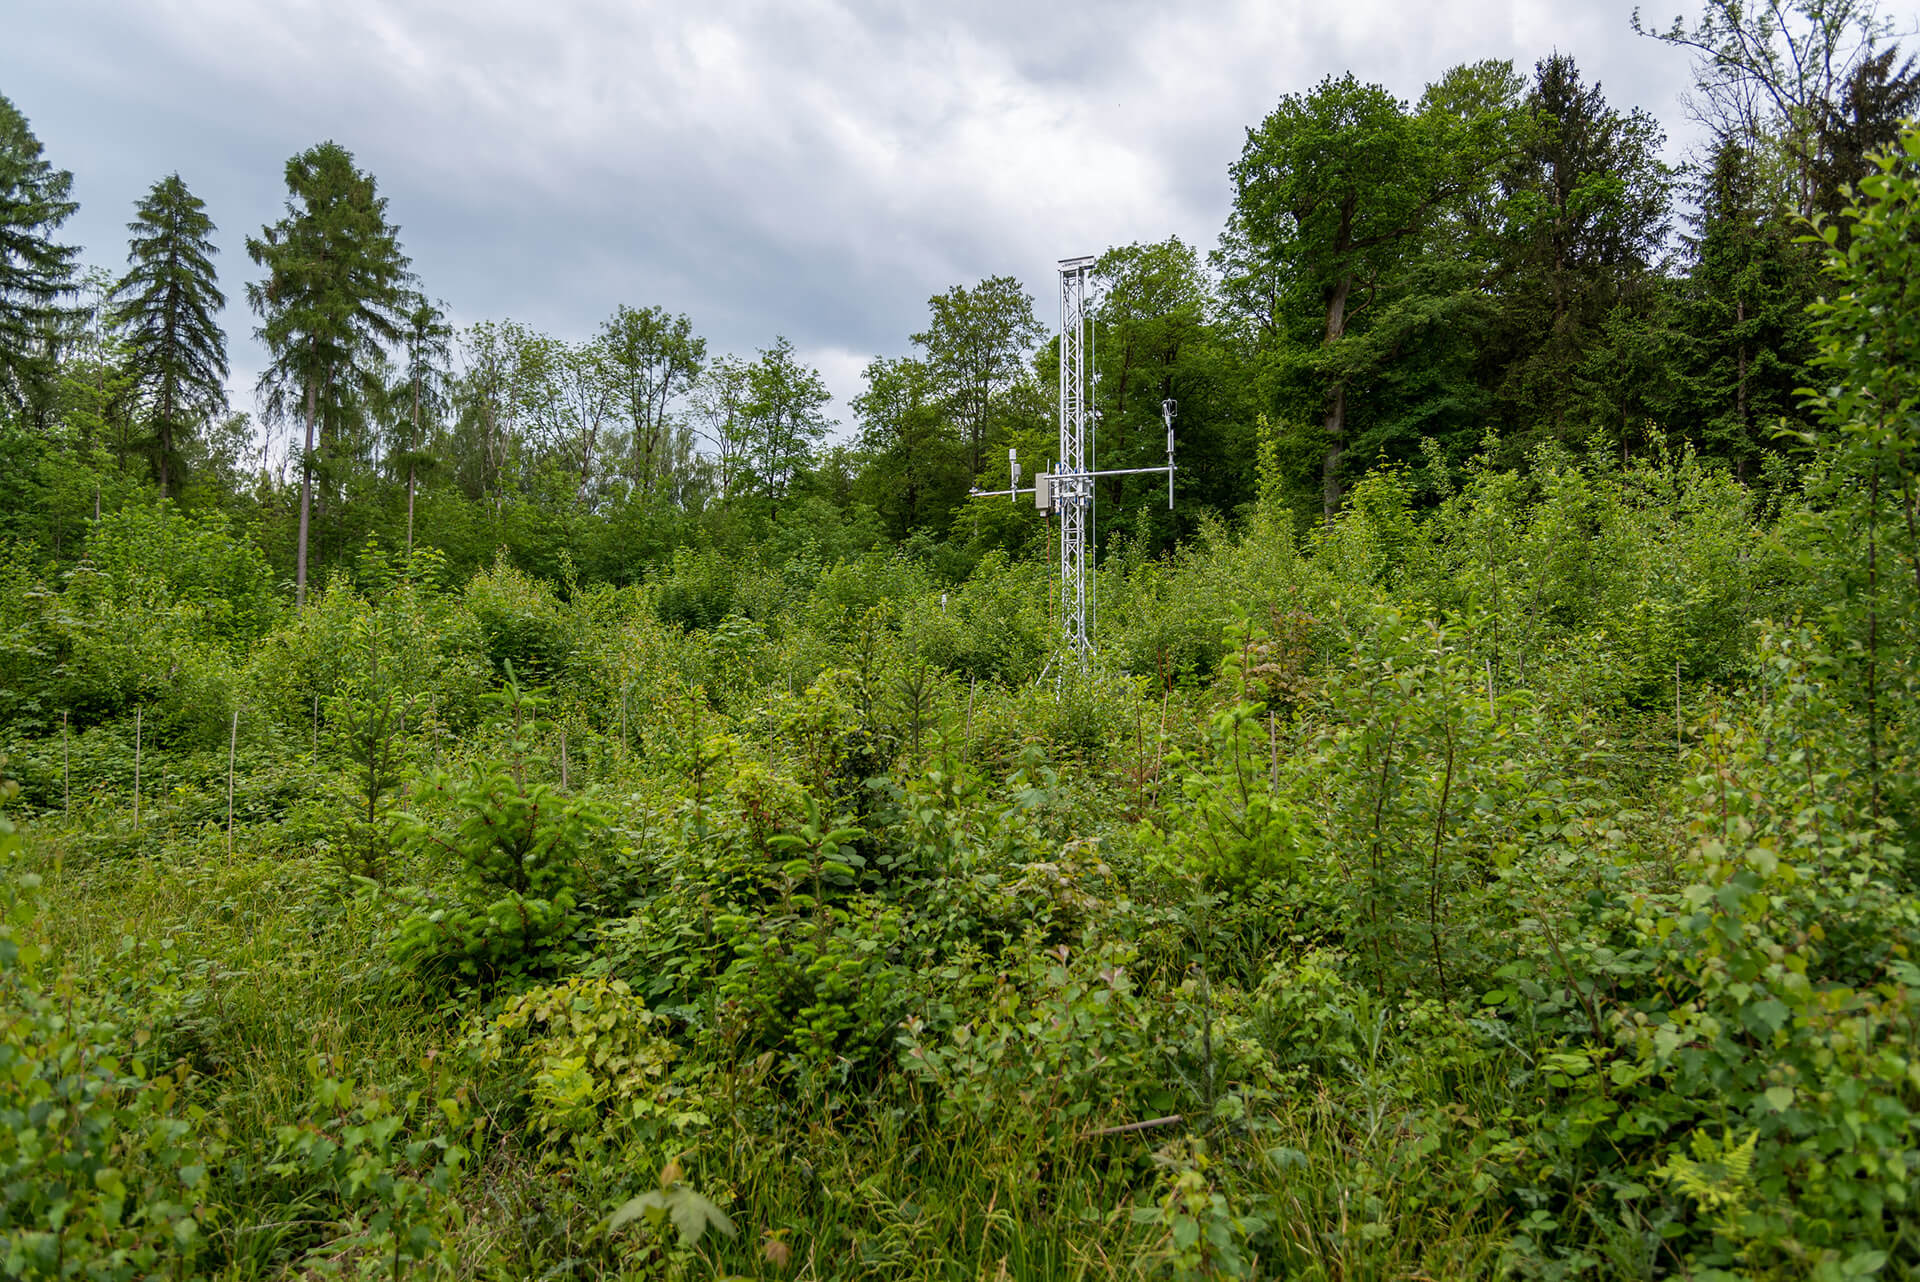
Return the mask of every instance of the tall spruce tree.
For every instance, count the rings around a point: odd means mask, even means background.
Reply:
[[[357,168],[348,150],[329,140],[290,159],[285,170],[289,193],[284,217],[247,241],[249,257],[269,272],[264,280],[248,284],[248,301],[262,322],[256,332],[273,359],[259,381],[270,414],[301,413],[305,426],[296,557],[296,599],[305,605],[316,437],[322,411],[334,415],[377,386],[383,346],[398,342],[405,330],[410,260],[401,252],[397,228],[387,221],[387,200],[377,194],[375,180]]]
[[[1519,440],[1534,434],[1581,440],[1589,428],[1575,374],[1619,307],[1643,298],[1664,243],[1668,226],[1668,175],[1657,157],[1663,136],[1656,122],[1643,111],[1620,112],[1608,105],[1599,83],[1585,84],[1571,56],[1557,53],[1539,62],[1526,105],[1529,122],[1524,144],[1503,177],[1505,226],[1499,271],[1505,368],[1499,391]]]
[[[72,174],[49,165],[26,119],[5,96],[0,96],[0,402],[19,408],[44,403],[51,383],[52,363],[50,334],[71,314],[61,301],[71,288],[77,247],[59,245],[51,237],[79,205],[71,197]]]
[[[407,309],[402,337],[403,357],[400,385],[390,390],[393,399],[404,404],[403,439],[389,454],[390,465],[405,470],[407,507],[407,549],[410,554],[413,547],[416,490],[420,471],[436,461],[429,449],[429,427],[443,416],[448,403],[452,332],[441,308],[417,294]]]
[[[1693,260],[1680,300],[1684,345],[1674,358],[1676,381],[1684,398],[1677,421],[1692,424],[1696,444],[1728,459],[1743,478],[1774,447],[1773,428],[1784,418],[1795,418],[1800,389],[1810,382],[1806,363],[1812,354],[1812,325],[1806,309],[1818,291],[1818,260],[1799,242],[1802,227],[1772,200],[1760,159],[1739,142],[1729,138],[1715,146],[1695,188],[1697,209],[1687,241]]]
[[[1819,150],[1813,166],[1813,207],[1820,216],[1839,225],[1836,247],[1844,251],[1849,244],[1851,231],[1847,214],[1856,186],[1875,169],[1870,156],[1891,146],[1898,138],[1903,121],[1920,113],[1920,72],[1912,56],[1901,59],[1899,46],[1891,45],[1857,63],[1844,85],[1838,102],[1822,104],[1817,131]]]
[[[163,497],[178,469],[182,444],[196,424],[218,414],[226,405],[225,382],[228,371],[226,338],[215,317],[227,301],[217,285],[212,237],[216,226],[177,173],[159,181],[137,205],[128,257],[130,269],[114,287],[114,317],[132,350],[134,375],[148,416],[153,468]]]

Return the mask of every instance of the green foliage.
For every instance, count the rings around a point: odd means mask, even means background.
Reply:
[[[68,315],[61,301],[70,283],[79,247],[57,244],[52,235],[79,207],[71,198],[72,173],[51,167],[26,119],[11,102],[0,96],[0,396],[8,407],[44,406],[54,370],[44,351],[44,337]]]
[[[179,472],[183,447],[197,420],[209,419],[225,407],[226,339],[214,316],[226,305],[212,264],[214,224],[177,173],[159,181],[137,206],[128,258],[132,266],[116,285],[116,318],[132,351],[132,362],[151,425],[154,471],[162,497]]]
[[[668,1255],[670,1276],[681,1276],[682,1257],[711,1233],[731,1239],[738,1235],[734,1221],[717,1205],[685,1183],[680,1162],[676,1158],[662,1166],[658,1187],[626,1200],[605,1222],[608,1233],[617,1233],[631,1225],[638,1225],[652,1246],[652,1255]],[[678,1251],[668,1252],[662,1249],[668,1245],[669,1232]]]
[[[414,906],[399,925],[392,944],[396,958],[425,976],[486,983],[548,965],[555,950],[564,949],[581,921],[576,911],[588,838],[605,822],[592,792],[569,795],[532,775],[545,760],[533,751],[533,737],[539,730],[536,696],[519,686],[509,665],[505,690],[491,698],[505,741],[506,761],[475,761],[464,774],[440,775],[427,793],[448,816],[447,827],[416,817],[405,824],[400,839],[430,866],[452,864],[452,885],[405,893]]]
[[[1831,604],[1833,627],[1855,672],[1863,709],[1876,813],[1887,800],[1898,806],[1909,842],[1920,833],[1920,812],[1912,783],[1911,726],[1920,676],[1914,665],[1920,622],[1920,397],[1911,366],[1920,341],[1920,308],[1908,277],[1916,268],[1915,234],[1920,232],[1920,128],[1908,127],[1861,185],[1848,246],[1839,253],[1837,226],[1822,228],[1835,295],[1814,308],[1821,321],[1815,361],[1821,380],[1809,404],[1833,440],[1829,473],[1821,480],[1833,513],[1809,531],[1819,569],[1840,588]]]
[[[258,334],[272,357],[260,379],[272,416],[300,415],[304,420],[298,538],[295,563],[297,605],[304,606],[308,571],[308,541],[316,449],[338,445],[353,393],[377,389],[377,370],[372,358],[403,333],[409,260],[402,253],[373,178],[355,168],[352,155],[337,143],[325,142],[288,160],[285,173],[288,194],[285,216],[246,241],[250,259],[267,270],[267,279],[247,285],[248,304],[262,321]]]
[[[959,346],[875,369],[868,461],[844,450],[769,463],[766,370],[717,358],[679,420],[691,334],[650,310],[585,345],[495,326],[468,332],[455,416],[334,382],[322,417],[338,454],[314,458],[336,573],[298,612],[279,608],[292,496],[268,485],[259,523],[113,488],[111,378],[72,403],[71,433],[21,457],[85,464],[0,553],[0,725],[29,818],[24,843],[0,825],[0,1271],[31,1276],[448,1276],[1871,1277],[1919,1268],[1915,842],[1910,323],[1912,139],[1868,181],[1834,255],[1802,473],[1774,461],[1761,488],[1651,427],[1631,452],[1579,408],[1661,342],[1596,297],[1633,276],[1646,193],[1592,158],[1645,140],[1562,65],[1544,67],[1530,124],[1509,66],[1455,68],[1414,109],[1336,81],[1278,113],[1248,155],[1346,173],[1310,147],[1374,122],[1365,195],[1404,217],[1348,256],[1356,295],[1329,342],[1325,289],[1258,263],[1288,334],[1226,342],[1190,254],[1174,242],[1107,254],[1100,398],[1113,450],[1152,456],[1166,397],[1221,449],[1260,445],[1259,503],[1155,558],[1176,527],[1142,516],[1104,551],[1097,654],[1059,667],[1038,515],[1015,504],[974,504],[936,538],[940,458],[907,458],[910,437],[965,449],[980,404],[983,440],[1036,445],[1046,357],[965,383]],[[1548,353],[1575,373],[1541,402],[1584,447],[1403,431],[1468,412],[1480,302],[1461,264],[1547,257],[1566,246],[1565,304],[1609,343]],[[1386,456],[1335,458],[1340,506],[1309,533],[1286,515],[1302,433],[1255,424],[1319,422],[1345,387],[1349,446],[1371,432]],[[925,465],[931,515],[871,510],[859,468]],[[1275,216],[1341,219],[1301,176],[1247,174]],[[384,481],[339,461],[374,439],[407,442]],[[682,448],[694,420],[739,451],[713,473]],[[1201,454],[1193,484],[1248,497],[1251,478]],[[620,336],[632,342],[620,410],[595,418]],[[788,429],[809,438],[807,371],[795,366]],[[427,537],[400,540],[402,463]],[[90,518],[92,480],[128,500]],[[966,290],[935,317],[964,337]]]
[[[938,1115],[944,1125],[969,1120],[1048,1135],[1062,1143],[1068,1134],[1114,1118],[1125,1120],[1167,1112],[1175,1101],[1162,1079],[1165,1057],[1152,1009],[1142,997],[1129,966],[1137,959],[1132,949],[1113,943],[1085,948],[1022,949],[1020,968],[979,993],[975,1007],[956,1009],[951,1027],[938,1037],[922,1018],[909,1019],[900,1038],[902,1064],[938,1090]]]
[[[236,648],[250,644],[266,632],[278,614],[277,588],[265,559],[242,527],[218,514],[186,515],[167,505],[153,507],[129,506],[105,516],[94,527],[88,543],[88,559],[102,578],[105,591],[123,601],[149,595],[162,603],[188,606],[193,612],[196,635]]]
[[[401,737],[409,718],[419,716],[419,701],[405,666],[408,648],[397,634],[393,611],[383,610],[360,615],[353,621],[352,652],[356,665],[327,702],[328,727],[347,763],[354,809],[345,824],[343,865],[350,874],[377,879],[383,875],[392,844],[394,792],[402,780]]]
[[[389,1278],[399,1279],[418,1265],[442,1260],[448,1219],[458,1215],[447,1199],[470,1153],[458,1140],[466,1118],[458,1097],[426,1102],[416,1090],[397,1102],[385,1092],[328,1075],[328,1066],[317,1058],[309,1062],[312,1116],[276,1129],[274,1157],[264,1166],[266,1175],[286,1182],[336,1216],[340,1235],[325,1253],[341,1260],[363,1254]],[[444,1123],[455,1136],[427,1132],[434,1123]]]
[[[858,827],[827,828],[815,793],[804,795],[805,818],[791,830],[765,837],[768,855],[789,855],[776,869],[779,910],[754,918],[735,913],[717,916],[713,927],[733,952],[733,960],[718,980],[717,994],[757,1043],[792,1050],[816,1067],[855,1062],[884,1043],[898,1012],[899,974],[890,954],[902,928],[900,911],[851,893],[866,859],[852,845],[863,833]]]
[[[475,1038],[482,1063],[510,1063],[524,1083],[530,1118],[536,1127],[556,1141],[573,1139],[575,1152],[606,1142],[629,1144],[640,1138],[672,1138],[709,1123],[705,1102],[672,1077],[672,1068],[679,1051],[663,1032],[665,1024],[619,979],[576,977],[512,997]]]
[[[567,622],[551,589],[498,558],[490,571],[475,576],[466,589],[466,605],[480,626],[487,656],[499,673],[511,666],[530,679],[549,681],[560,675],[575,646]]]
[[[1149,1258],[1177,1282],[1188,1282],[1216,1278],[1249,1278],[1257,1276],[1257,1255],[1248,1250],[1249,1239],[1267,1227],[1260,1218],[1235,1214],[1227,1198],[1210,1184],[1205,1171],[1210,1164],[1203,1148],[1196,1146],[1188,1153],[1156,1154],[1156,1161],[1163,1164],[1159,1182],[1164,1191],[1157,1205],[1135,1209],[1134,1222],[1162,1228],[1166,1236]]]
[[[217,1213],[207,1200],[225,1145],[201,1131],[206,1115],[181,1094],[181,1079],[154,1072],[145,1056],[124,1053],[125,1033],[33,938],[34,917],[42,908],[39,876],[22,870],[19,843],[10,820],[0,812],[0,1052],[0,1258],[9,1277],[131,1279],[186,1269],[206,1250],[208,1222]],[[0,803],[15,790],[11,780],[0,777]]]

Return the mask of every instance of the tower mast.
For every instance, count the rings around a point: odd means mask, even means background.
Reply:
[[[1098,470],[1093,460],[1099,412],[1093,401],[1095,341],[1092,274],[1097,259],[1087,255],[1058,261],[1060,311],[1058,400],[1059,456],[1053,470],[1036,475],[1033,486],[1022,488],[1017,452],[1009,449],[1010,488],[1003,491],[970,490],[970,497],[1010,497],[1031,493],[1039,510],[1059,515],[1058,580],[1062,645],[1084,670],[1091,655],[1096,618],[1096,584],[1089,565],[1090,549],[1095,547],[1095,481],[1102,477],[1166,473],[1168,480],[1168,508],[1173,507],[1175,401],[1168,399],[1161,406],[1166,427],[1167,459],[1165,466]]]
[[[1088,357],[1090,276],[1095,258],[1081,257],[1063,260],[1058,264],[1060,305],[1059,356],[1059,460],[1053,478],[1051,501],[1059,516],[1060,600],[1063,640],[1068,650],[1083,663],[1090,652],[1095,605],[1093,588],[1088,579],[1088,547],[1094,536],[1094,497],[1092,463],[1088,447],[1089,393],[1090,374]]]

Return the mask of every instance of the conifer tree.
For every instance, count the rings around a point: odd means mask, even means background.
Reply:
[[[43,401],[52,375],[48,333],[70,314],[60,301],[70,288],[77,247],[58,245],[51,236],[79,206],[70,198],[72,174],[49,165],[25,117],[4,96],[0,96],[0,400],[18,407]]]
[[[1870,156],[1891,146],[1899,136],[1902,122],[1920,112],[1920,69],[1911,55],[1901,60],[1899,45],[1890,45],[1858,63],[1843,86],[1838,103],[1822,103],[1818,128],[1819,152],[1813,167],[1814,208],[1823,219],[1840,224],[1835,246],[1844,251],[1850,240],[1847,212],[1854,200],[1853,189],[1875,169]]]
[[[1505,223],[1499,269],[1505,370],[1499,392],[1520,439],[1537,432],[1564,440],[1582,440],[1592,424],[1581,412],[1574,374],[1621,306],[1644,299],[1653,280],[1669,227],[1669,176],[1657,158],[1663,135],[1653,118],[1640,110],[1622,112],[1609,105],[1598,82],[1585,84],[1572,56],[1557,53],[1538,62],[1526,106],[1530,128],[1502,181]]]
[[[1817,261],[1798,241],[1802,228],[1770,198],[1761,158],[1730,138],[1714,146],[1696,186],[1692,233],[1686,238],[1693,258],[1680,313],[1686,342],[1674,360],[1679,381],[1689,397],[1676,421],[1690,424],[1695,443],[1729,460],[1743,478],[1773,448],[1772,427],[1797,415],[1798,391],[1810,381],[1804,364],[1812,353],[1811,321],[1805,309],[1818,292]]]
[[[137,204],[128,257],[130,268],[114,287],[115,318],[132,350],[134,375],[149,414],[154,471],[163,497],[176,470],[183,442],[195,422],[216,416],[225,406],[226,338],[215,317],[225,304],[212,261],[214,223],[177,173],[155,183],[148,195]]]
[[[402,386],[392,389],[405,399],[406,421],[406,441],[392,461],[405,467],[407,503],[407,551],[412,552],[416,488],[420,469],[432,462],[423,430],[424,424],[441,416],[447,403],[452,332],[440,307],[416,295],[406,313],[402,339],[403,353]]]
[[[347,398],[372,390],[378,378],[383,345],[398,342],[405,330],[410,261],[400,250],[397,228],[387,221],[385,198],[377,195],[375,180],[355,167],[351,153],[330,140],[292,158],[285,169],[289,192],[285,216],[246,243],[251,259],[268,270],[266,279],[248,285],[249,303],[263,321],[257,332],[273,360],[260,379],[270,414],[283,415],[297,407],[305,426],[296,557],[296,599],[301,606],[305,600],[316,429],[323,411],[337,414]]]

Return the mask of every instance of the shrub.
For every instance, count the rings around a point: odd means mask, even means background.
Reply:
[[[483,1063],[510,1063],[523,1085],[535,1126],[552,1139],[623,1145],[635,1137],[670,1138],[710,1122],[703,1102],[674,1080],[671,1069],[678,1051],[665,1034],[665,1024],[622,980],[576,976],[555,985],[538,988],[509,999],[499,1014],[475,1032],[472,1039]]]
[[[401,922],[393,944],[396,958],[422,973],[490,982],[506,975],[540,969],[582,922],[575,905],[585,879],[582,858],[587,839],[606,822],[592,792],[569,796],[531,776],[531,768],[542,760],[530,748],[536,728],[534,698],[522,690],[509,667],[506,690],[493,697],[507,740],[506,761],[473,761],[463,775],[437,776],[428,791],[453,813],[453,825],[443,830],[417,818],[403,824],[400,840],[419,855],[453,860],[455,877],[449,893],[406,892],[414,908]]]
[[[479,624],[486,655],[498,673],[510,665],[527,678],[551,681],[559,677],[576,649],[577,638],[569,616],[547,586],[513,567],[501,556],[490,569],[473,577],[465,593],[466,604]]]

